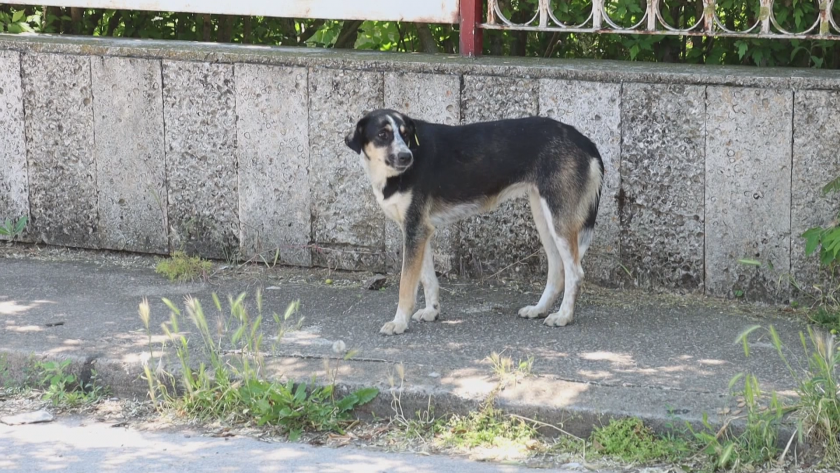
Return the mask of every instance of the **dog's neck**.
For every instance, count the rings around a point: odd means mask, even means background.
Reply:
[[[399,190],[403,174],[393,175],[388,175],[387,169],[383,166],[370,166],[369,160],[365,157],[364,153],[360,153],[360,159],[363,167],[368,177],[375,194],[382,196],[383,199],[387,199],[392,195]]]

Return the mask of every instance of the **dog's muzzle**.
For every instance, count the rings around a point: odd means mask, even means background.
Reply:
[[[411,152],[407,151],[399,151],[391,160],[390,165],[394,168],[398,170],[403,170],[409,167],[413,162],[413,156]]]

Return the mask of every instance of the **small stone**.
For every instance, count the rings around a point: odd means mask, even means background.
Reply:
[[[432,378],[436,378],[440,377],[440,374],[436,372],[431,372],[427,375]]]
[[[9,425],[29,424],[34,423],[49,422],[53,420],[53,416],[48,412],[44,410],[37,411],[31,412],[10,416],[0,418],[0,422]]]
[[[385,276],[380,274],[376,274],[364,283],[364,287],[369,290],[378,290],[384,287],[387,280]]]

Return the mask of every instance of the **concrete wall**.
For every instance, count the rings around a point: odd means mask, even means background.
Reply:
[[[840,77],[834,72],[504,58],[469,60],[453,57],[210,45],[149,41],[125,41],[0,35],[0,218],[31,215],[24,241],[164,254],[180,248],[212,258],[274,256],[277,249],[284,264],[398,272],[401,255],[399,230],[378,209],[357,158],[343,143],[343,137],[366,110],[388,106],[427,120],[453,124],[531,115],[547,115],[575,125],[597,143],[608,170],[595,241],[584,263],[588,279],[612,286],[628,284],[726,296],[742,291],[748,299],[783,300],[791,296],[790,274],[803,286],[824,281],[814,258],[804,258],[801,232],[833,219],[840,201],[820,196],[819,187],[840,172]],[[508,202],[495,214],[474,217],[438,231],[434,255],[441,271],[477,277],[496,275],[542,279],[545,259],[525,201]],[[738,264],[739,257],[763,261],[764,268]]]

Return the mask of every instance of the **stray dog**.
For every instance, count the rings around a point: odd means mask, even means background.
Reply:
[[[403,257],[398,306],[394,320],[385,324],[380,332],[388,335],[404,333],[416,301],[419,280],[423,284],[426,306],[412,315],[416,321],[434,321],[440,313],[438,280],[435,273],[430,241],[436,227],[494,209],[504,200],[527,195],[538,232],[548,260],[547,286],[537,304],[519,309],[520,317],[533,318],[545,316],[562,291],[564,295],[560,310],[547,316],[544,324],[551,326],[564,326],[572,322],[576,297],[584,274],[580,262],[592,240],[604,174],[603,161],[594,143],[571,126],[543,117],[512,119],[450,127],[414,119],[393,110],[383,109],[367,113],[345,138],[345,144],[358,154],[368,176],[378,203],[386,215],[401,226],[403,237]]]

